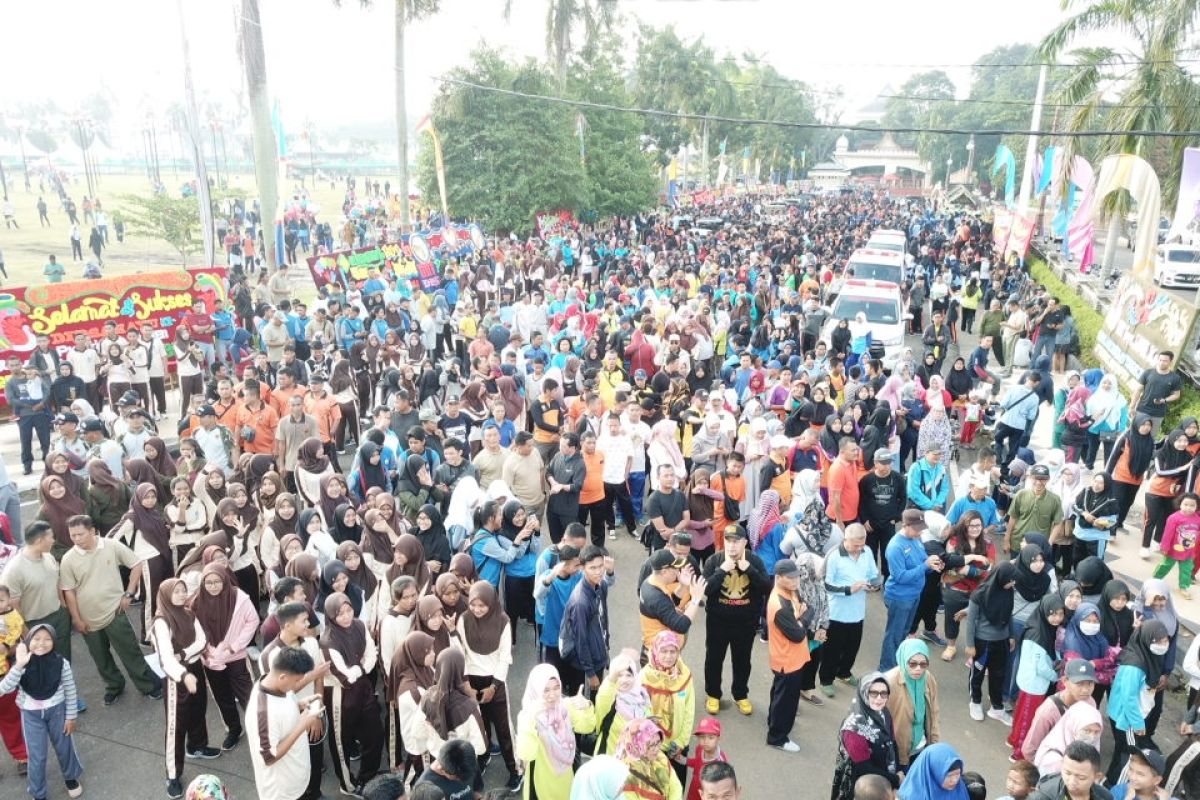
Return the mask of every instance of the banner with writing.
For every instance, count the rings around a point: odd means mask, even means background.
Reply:
[[[1168,290],[1160,289],[1144,276],[1124,275],[1106,314],[1103,327],[1097,336],[1095,351],[1107,371],[1111,371],[1130,389],[1134,388],[1143,370],[1154,367],[1158,352],[1167,350],[1180,355],[1189,339],[1197,311],[1192,303],[1180,299]]]
[[[344,286],[367,280],[370,269],[377,269],[383,278],[394,275],[400,281],[407,281],[415,288],[434,290],[440,287],[442,280],[442,265],[450,258],[467,256],[486,247],[486,242],[482,229],[476,224],[461,226],[451,224],[435,229],[429,229],[403,235],[401,242],[348,250],[308,257],[307,262],[315,283],[318,287],[331,283],[338,283]]]
[[[565,210],[542,212],[535,214],[535,221],[539,237],[544,241],[549,241],[555,237],[561,237],[576,226],[576,221],[572,212]]]
[[[75,334],[82,333],[94,342],[103,338],[105,323],[115,322],[118,334],[123,336],[126,330],[149,322],[155,329],[155,335],[166,342],[168,355],[173,357],[174,328],[196,300],[204,300],[208,311],[212,310],[216,299],[227,300],[224,267],[183,269],[111,276],[100,279],[41,284],[28,287],[7,287],[0,295],[0,359],[15,355],[25,360],[35,348],[37,335],[49,335],[51,345],[62,354],[73,347]],[[0,374],[0,382],[8,379]]]

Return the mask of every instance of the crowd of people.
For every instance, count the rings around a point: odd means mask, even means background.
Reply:
[[[715,232],[665,212],[581,227],[549,240],[501,240],[466,260],[442,265],[442,287],[423,292],[374,267],[359,285],[322,285],[314,302],[299,301],[288,277],[234,263],[227,293],[212,309],[199,300],[172,331],[180,406],[168,408],[166,344],[154,329],[116,326],[61,353],[44,340],[26,361],[13,360],[5,395],[21,429],[23,468],[32,473],[35,435],[45,457],[35,521],[6,502],[10,539],[0,580],[0,731],[34,798],[45,798],[51,747],[72,798],[83,790],[73,731],[85,704],[74,685],[72,633],[79,633],[104,683],[103,704],[118,704],[129,686],[164,703],[163,749],[168,798],[183,797],[188,760],[216,759],[247,738],[260,798],[319,798],[326,769],[345,796],[458,798],[484,791],[550,800],[734,800],[739,789],[718,716],[757,713],[748,686],[753,668],[772,673],[763,741],[786,754],[804,748],[791,735],[801,704],[850,703],[838,737],[830,800],[982,797],[987,788],[939,724],[940,708],[961,701],[974,721],[1005,726],[1013,764],[1005,791],[1012,799],[1157,798],[1167,769],[1155,741],[1180,629],[1169,586],[1157,577],[1133,591],[1104,565],[1104,551],[1145,485],[1144,555],[1160,550],[1159,578],[1178,567],[1179,593],[1189,597],[1200,521],[1194,484],[1200,429],[1194,418],[1159,436],[1181,384],[1167,352],[1127,402],[1111,374],[1074,371],[1071,314],[1014,260],[992,259],[989,223],[974,216],[941,214],[877,191],[808,196],[782,221],[766,221],[754,195],[727,198],[701,212],[725,220]],[[879,227],[907,232],[911,276],[898,290],[926,349],[900,348],[886,370],[860,320],[829,320],[828,295],[848,256]],[[635,538],[648,557],[619,571],[639,597],[637,622],[609,615],[623,537]],[[949,698],[928,669],[932,658],[969,664],[969,689]],[[537,652],[520,698],[508,686],[516,648]],[[1053,413],[1055,441],[1039,455],[1029,446],[1036,421]],[[205,712],[211,695],[226,731],[210,741]],[[863,642],[868,614],[882,621],[882,641]],[[617,649],[612,640],[636,631],[639,648]],[[1181,661],[1200,683],[1196,645]],[[703,619],[703,654],[687,642]]]

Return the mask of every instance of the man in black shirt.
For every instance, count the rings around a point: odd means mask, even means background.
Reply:
[[[552,458],[546,471],[548,484],[547,521],[551,541],[556,544],[560,541],[566,526],[578,520],[579,499],[586,472],[586,465],[580,453],[580,440],[577,434],[568,432],[561,435],[558,444],[558,453]]]
[[[1157,438],[1169,404],[1180,399],[1182,384],[1178,373],[1172,369],[1173,351],[1163,351],[1158,354],[1155,368],[1144,370],[1139,379],[1140,385],[1135,389],[1130,404],[1137,412],[1149,415],[1153,424],[1152,435]]]
[[[707,714],[718,714],[720,706],[722,675],[727,650],[731,652],[732,672],[731,694],[742,713],[749,713],[748,686],[754,637],[764,599],[772,587],[772,580],[761,558],[749,550],[746,529],[733,523],[724,530],[724,550],[709,557],[703,568],[707,605],[704,680]]]
[[[473,748],[466,740],[454,739],[444,744],[438,752],[436,760],[421,775],[414,784],[431,783],[442,790],[446,800],[470,800],[473,796],[473,786],[478,776],[478,760]],[[515,788],[520,784],[518,780],[508,788]]]
[[[894,455],[887,448],[880,448],[874,452],[874,469],[859,480],[860,501],[859,516],[867,529],[867,542],[872,552],[882,555],[895,531],[906,503],[906,486],[903,477],[893,469]],[[884,557],[882,569],[885,579],[888,574],[888,563]]]
[[[402,444],[406,442],[408,432],[415,427],[420,428],[421,424],[418,410],[412,406],[412,397],[407,390],[401,389],[393,395],[393,403],[391,423],[392,430],[399,438]]]
[[[1041,355],[1053,356],[1055,352],[1055,341],[1057,332],[1063,325],[1064,315],[1061,308],[1059,308],[1057,298],[1052,297],[1048,299],[1046,309],[1041,316],[1038,322],[1038,336],[1031,354],[1031,364],[1036,362]]]
[[[649,551],[662,549],[674,532],[686,532],[691,517],[683,493],[676,490],[677,477],[673,466],[666,464],[659,464],[657,475],[659,488],[650,494],[645,507],[646,517],[650,520],[648,541],[642,541]]]
[[[446,401],[446,414],[440,418],[439,426],[445,439],[457,439],[463,442],[467,442],[473,421],[465,414],[461,413],[460,399],[458,395],[450,395]]]

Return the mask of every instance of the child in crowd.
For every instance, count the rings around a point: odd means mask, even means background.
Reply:
[[[0,694],[17,693],[17,704],[21,710],[23,733],[30,757],[27,779],[27,790],[33,798],[47,798],[46,772],[49,751],[52,747],[59,761],[69,798],[80,797],[84,789],[79,780],[83,771],[74,743],[73,736],[78,711],[75,682],[69,661],[54,650],[54,628],[45,624],[37,624],[28,632],[23,642],[17,644],[14,664],[0,682]]]
[[[960,439],[961,443],[968,446],[973,446],[976,434],[982,424],[983,406],[980,397],[986,397],[986,390],[974,389],[968,395],[962,411],[962,425]]]
[[[722,725],[715,717],[707,716],[700,721],[694,732],[697,742],[696,751],[688,758],[687,765],[691,773],[691,780],[688,786],[686,800],[700,800],[701,796],[700,774],[705,765],[716,762],[728,762],[727,756],[719,745],[722,732]]]
[[[1200,507],[1200,496],[1189,491],[1180,497],[1178,510],[1168,517],[1160,546],[1164,557],[1154,572],[1154,577],[1163,579],[1178,563],[1180,595],[1189,600],[1192,596],[1190,590],[1194,569],[1198,538],[1200,538],[1200,516],[1197,512]]]
[[[21,712],[17,705],[15,694],[2,694],[0,698],[0,736],[13,759],[17,762],[19,775],[26,775],[28,757],[21,724]],[[10,591],[7,586],[0,585],[0,678],[9,670],[12,660],[11,656],[16,645],[24,634],[25,624],[22,615],[13,606]]]
[[[1166,769],[1166,761],[1162,754],[1153,749],[1133,750],[1129,756],[1123,782],[1111,788],[1113,800],[1158,800],[1162,795],[1161,785]]]
[[[1039,778],[1039,772],[1032,763],[1026,760],[1019,760],[1011,765],[1006,776],[1005,787],[1007,794],[998,800],[1025,800],[1033,793]]]

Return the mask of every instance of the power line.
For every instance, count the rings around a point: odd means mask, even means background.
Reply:
[[[1141,66],[1200,63],[1200,58],[1152,59],[1130,59],[1080,63],[1076,62],[1030,61],[1026,62],[981,62],[969,64],[904,64],[869,62],[804,62],[799,66],[806,67],[816,66],[827,67],[883,69],[961,69],[984,68],[1038,68],[1042,67],[1070,69],[1088,67],[1136,67]],[[729,59],[735,61],[739,59],[748,63],[769,63],[764,59],[747,56]]]
[[[1114,136],[1136,136],[1166,138],[1200,138],[1200,130],[1166,131],[1136,130],[1061,131],[1013,129],[975,129],[907,126],[870,126],[846,124],[727,117],[719,115],[666,111],[655,109],[647,109],[535,94],[500,88],[448,77],[433,77],[435,81],[523,99],[547,102],[574,107],[687,120],[705,121],[740,125],[769,126],[813,130],[848,131],[874,133],[927,133],[948,135],[1005,136],[1042,136],[1068,138],[1094,138]]]

